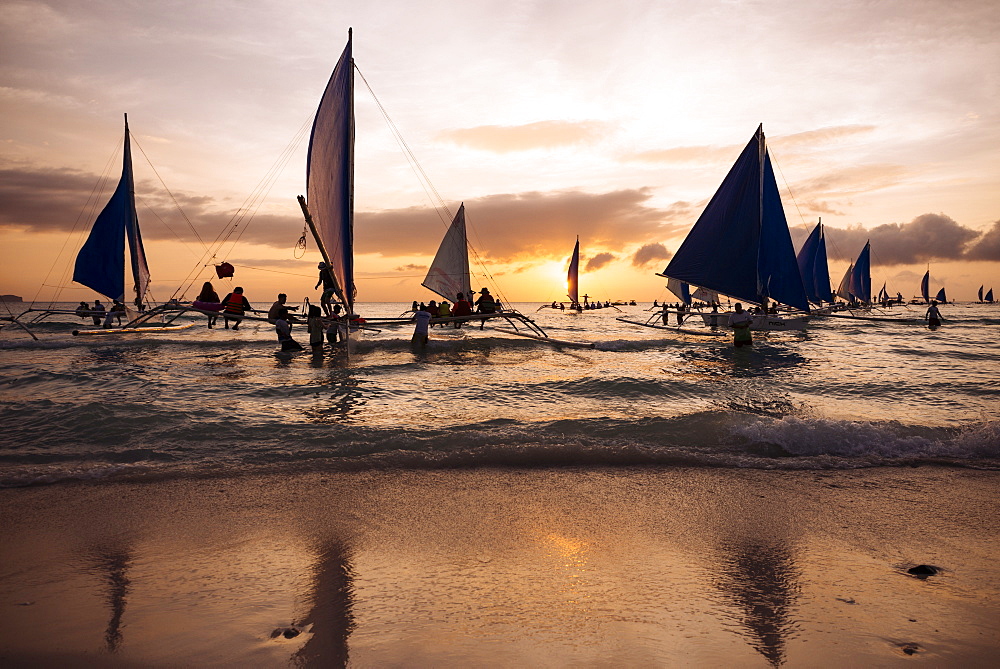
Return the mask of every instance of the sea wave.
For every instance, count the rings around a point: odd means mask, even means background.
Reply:
[[[616,466],[719,467],[773,469],[833,469],[930,464],[1000,470],[1000,421],[985,421],[960,428],[932,428],[895,422],[857,422],[795,416],[774,417],[729,410],[710,410],[672,418],[560,420],[529,424],[504,419],[480,422],[447,429],[394,429],[320,423],[285,426],[276,434],[272,426],[246,426],[237,421],[218,423],[208,430],[193,421],[185,430],[151,430],[142,438],[127,439],[119,432],[114,435],[122,444],[115,448],[113,439],[102,439],[101,448],[94,449],[95,435],[89,435],[86,458],[69,444],[62,447],[2,449],[0,486],[7,487],[90,479],[155,477],[295,471],[509,467],[523,468]]]

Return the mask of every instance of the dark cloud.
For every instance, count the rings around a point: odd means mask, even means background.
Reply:
[[[605,253],[600,253],[590,258],[587,262],[585,267],[585,271],[594,271],[603,267],[612,261],[617,257],[610,253],[604,252]]]
[[[1000,220],[994,222],[993,226],[969,247],[965,255],[966,259],[973,260],[1000,261]]]
[[[225,231],[233,231],[232,237],[279,248],[291,248],[300,235],[302,228],[301,216],[291,207],[288,215],[256,214],[251,217],[248,211],[220,210],[220,203],[208,196],[174,192],[172,198],[160,185],[147,181],[136,182],[136,205],[145,241],[181,240],[187,242],[201,240],[209,244]],[[0,226],[23,229],[33,232],[67,232],[88,228],[116,187],[120,174],[116,173],[95,188],[100,178],[93,174],[70,169],[37,169],[8,167],[0,170]]]
[[[653,243],[644,245],[636,251],[632,258],[632,265],[638,267],[647,267],[651,265],[658,264],[671,258],[672,254],[663,244],[657,243]]]
[[[530,258],[564,259],[572,248],[574,239],[579,236],[582,248],[620,250],[630,245],[671,236],[689,222],[685,216],[688,206],[683,205],[664,210],[646,206],[651,194],[650,189],[630,189],[597,194],[578,191],[535,192],[493,195],[465,202],[470,241],[479,253],[495,261],[509,261]],[[360,213],[356,216],[355,241],[359,252],[395,256],[434,253],[451,219],[446,223],[429,208],[410,208],[370,213]]]
[[[648,206],[652,191],[644,188],[593,194],[579,191],[535,192],[493,195],[466,202],[470,241],[477,252],[495,261],[539,258],[565,258],[578,234],[585,248],[613,251],[674,235],[689,223],[690,205],[681,201],[664,210]],[[157,183],[136,183],[137,205],[145,241],[172,240],[211,242],[224,233],[244,243],[260,244],[280,249],[292,248],[302,232],[303,224],[297,204],[289,202],[286,213],[239,213],[226,203],[207,196],[175,192],[172,199]],[[67,232],[89,226],[117,183],[117,173],[95,190],[98,176],[70,169],[35,169],[9,165],[0,170],[0,226],[35,232]],[[442,218],[429,206],[355,214],[355,252],[389,256],[434,255],[451,217]],[[176,199],[184,215],[173,205]]]
[[[899,265],[928,262],[934,260],[960,260],[968,257],[965,253],[966,247],[980,236],[978,232],[959,224],[949,217],[939,214],[924,214],[906,224],[886,224],[867,229],[859,226],[846,229],[829,227],[825,228],[829,258],[839,260],[850,260],[858,255],[867,241],[871,240],[873,260],[882,265]]]
[[[439,134],[439,138],[472,148],[501,153],[579,144],[596,140],[607,132],[607,123],[592,121],[574,122],[560,121],[542,121],[518,126],[483,126],[448,130]]]
[[[429,266],[425,265],[411,264],[406,264],[395,268],[394,271],[399,272],[426,272]]]

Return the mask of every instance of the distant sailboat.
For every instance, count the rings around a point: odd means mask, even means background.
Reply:
[[[472,294],[464,202],[456,214],[437,251],[422,285],[449,301],[455,301],[460,292],[465,298],[471,300]]]
[[[929,290],[929,281],[930,279],[929,268],[925,273],[921,280],[920,289],[922,298],[925,304],[930,301]]]
[[[813,304],[820,305],[825,302],[833,302],[833,295],[831,290],[825,237],[821,221],[819,221],[802,246],[796,257],[808,301]]]
[[[354,279],[353,234],[354,202],[354,64],[352,54],[352,31],[349,30],[348,42],[330,78],[315,115],[308,151],[306,181],[308,200],[300,195],[298,200],[324,261],[331,270],[334,281],[334,292],[343,304],[348,315],[353,314],[356,294]]]
[[[78,253],[74,269],[73,280],[92,289],[111,300],[125,301],[125,248],[127,239],[135,297],[132,304],[143,305],[150,280],[150,276],[140,232],[134,197],[134,185],[130,147],[130,136],[126,114],[125,123],[122,176],[114,193],[95,221],[88,238]]]
[[[938,292],[935,299],[939,304],[943,304],[947,303],[946,291],[943,286]]]
[[[993,289],[992,288],[988,290],[988,291],[984,297],[984,301],[987,303],[993,303],[994,301]]]
[[[810,309],[782,206],[763,130],[760,126],[661,275],[711,290],[747,303],[764,306],[772,300],[805,312]],[[755,329],[783,329],[804,327],[805,318],[766,317],[755,319]]]
[[[576,241],[567,272],[567,296],[571,303],[571,308],[579,308],[578,276],[579,272],[579,236]]]

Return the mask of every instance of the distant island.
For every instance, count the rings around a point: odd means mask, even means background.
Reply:
[[[20,296],[12,295],[0,295],[0,302],[10,302],[19,303],[24,302]]]

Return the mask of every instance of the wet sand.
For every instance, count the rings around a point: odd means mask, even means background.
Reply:
[[[358,472],[120,483],[69,484],[0,491],[0,664],[7,666],[534,666],[794,666],[997,666],[1000,649],[1000,473],[924,467],[816,472],[672,468]],[[919,563],[940,567],[940,573],[921,580],[905,571]]]

